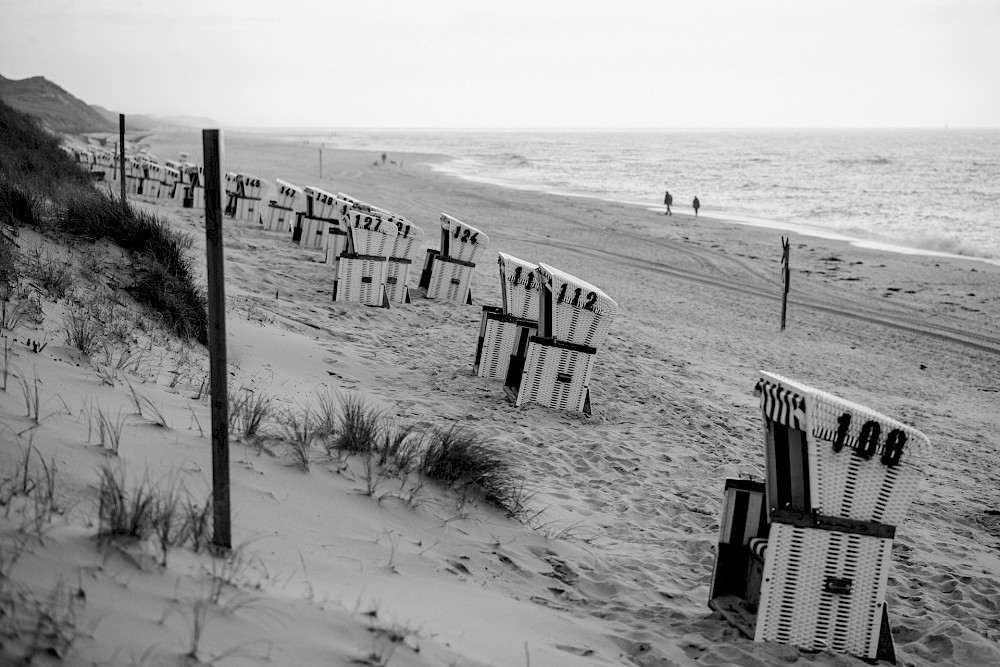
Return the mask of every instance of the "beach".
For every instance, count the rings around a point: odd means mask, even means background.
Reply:
[[[467,181],[431,169],[444,155],[391,153],[385,165],[371,152],[332,149],[226,132],[223,169],[341,192],[402,215],[425,230],[425,247],[437,248],[441,212],[488,233],[489,249],[472,274],[472,306],[425,299],[410,272],[412,303],[382,309],[332,302],[332,276],[320,253],[252,223],[225,221],[227,328],[230,385],[267,393],[283,406],[308,406],[320,388],[359,396],[400,422],[434,429],[456,425],[489,439],[525,479],[534,518],[516,523],[488,506],[460,506],[445,492],[430,487],[409,498],[391,478],[366,496],[358,462],[318,463],[307,472],[239,444],[232,445],[233,542],[244,546],[248,564],[233,581],[245,604],[216,605],[204,624],[198,656],[206,664],[519,665],[855,665],[849,656],[752,642],[707,607],[724,481],[764,475],[762,421],[754,387],[760,370],[775,372],[874,409],[925,432],[933,446],[930,474],[895,538],[886,600],[900,664],[1000,664],[1000,371],[1000,266],[981,261],[862,248],[837,241],[590,198],[561,196]],[[11,579],[42,596],[58,582],[86,592],[71,664],[176,664],[189,647],[206,578],[206,557],[177,551],[166,569],[151,563],[143,547],[111,548],[94,543],[93,486],[105,454],[92,444],[87,405],[130,414],[129,384],[102,384],[90,363],[54,334],[39,355],[19,345],[13,366],[40,379],[45,421],[33,428],[14,382],[0,396],[3,476],[16,469],[29,442],[41,459],[57,462],[65,510],[9,572]],[[590,416],[533,406],[512,407],[500,383],[472,375],[482,305],[500,305],[496,251],[551,265],[603,289],[620,307],[593,371]],[[211,488],[210,409],[197,384],[208,364],[204,348],[159,344],[159,373],[129,380],[167,416],[168,428],[130,419],[116,460],[134,477],[181,479],[188,488]],[[137,198],[138,204],[194,237],[192,253],[204,270],[203,214],[172,201]],[[175,130],[143,139],[161,160],[201,156],[201,133]],[[789,237],[791,274],[785,330],[781,330],[782,234]],[[12,501],[0,525],[9,540],[24,509]],[[185,353],[200,371],[170,382]],[[48,328],[58,330],[60,306],[47,308]]]

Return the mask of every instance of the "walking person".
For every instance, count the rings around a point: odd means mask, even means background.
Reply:
[[[665,194],[664,202],[666,209],[665,215],[672,215],[671,209],[673,198],[669,191],[666,191]]]
[[[692,203],[692,206],[694,210],[696,217],[698,214],[698,210],[700,206],[700,202],[697,196],[695,196]]]

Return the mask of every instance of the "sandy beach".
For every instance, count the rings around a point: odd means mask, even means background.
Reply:
[[[211,487],[210,406],[199,390],[209,368],[204,348],[156,339],[151,345],[146,372],[103,383],[93,362],[68,346],[60,333],[63,304],[47,304],[45,326],[15,332],[11,368],[40,384],[42,422],[34,425],[14,379],[0,395],[2,485],[12,488],[28,445],[57,467],[61,513],[4,573],[38,600],[60,585],[85,594],[74,609],[78,633],[64,664],[181,665],[196,635],[200,665],[689,665],[860,664],[848,656],[752,642],[707,607],[724,480],[731,477],[764,477],[760,410],[753,392],[758,370],[773,371],[878,410],[926,433],[935,449],[928,480],[895,537],[887,600],[900,665],[1000,665],[1000,266],[984,262],[868,249],[791,232],[791,280],[786,329],[781,331],[781,231],[591,199],[563,197],[460,180],[431,169],[444,155],[391,154],[383,166],[374,153],[325,149],[319,178],[319,146],[227,132],[224,169],[345,193],[397,213],[424,228],[426,247],[438,247],[438,216],[445,212],[488,233],[490,248],[474,270],[471,307],[423,298],[410,271],[412,303],[385,310],[331,302],[332,275],[320,252],[293,244],[290,235],[227,219],[225,239],[230,385],[265,392],[281,406],[308,406],[322,389],[359,396],[400,422],[434,429],[456,425],[487,438],[516,466],[531,494],[532,520],[519,523],[484,505],[466,506],[433,485],[409,496],[391,476],[368,496],[359,461],[318,462],[307,471],[236,442],[231,447],[233,538],[246,559],[222,597],[197,624],[215,567],[211,558],[177,549],[162,568],[147,545],[110,547],[95,542],[95,485],[106,456],[90,426],[94,408],[127,416],[118,457],[131,479],[176,480],[203,494]],[[618,303],[619,313],[596,360],[589,416],[509,403],[500,384],[472,375],[481,306],[501,303],[496,251],[560,268],[601,288]],[[204,267],[203,213],[168,200],[135,200],[193,238],[197,266]],[[145,138],[158,159],[201,158],[201,132],[179,131]],[[30,507],[13,496],[0,517],[0,537],[8,558]],[[134,414],[131,386],[159,408],[167,428]],[[45,333],[49,344],[37,355],[24,343]],[[23,231],[21,245],[42,243]],[[0,647],[0,661],[17,653]]]

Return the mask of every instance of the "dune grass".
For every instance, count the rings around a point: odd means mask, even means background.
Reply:
[[[90,184],[89,177],[59,145],[59,140],[42,129],[35,119],[14,109],[0,101],[0,222],[15,230],[25,225],[51,235],[62,234],[93,242],[106,239],[129,252],[133,283],[124,287],[140,304],[159,316],[163,323],[179,336],[207,343],[207,301],[203,288],[196,283],[188,253],[192,244],[191,236],[172,229],[164,221]]]

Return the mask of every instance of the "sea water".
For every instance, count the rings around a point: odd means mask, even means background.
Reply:
[[[285,137],[316,142],[330,147],[372,150],[374,162],[385,151],[393,161],[401,151],[444,154],[449,158],[435,168],[460,177],[510,187],[636,203],[662,213],[664,192],[670,190],[676,211],[690,212],[693,197],[699,197],[702,215],[730,218],[745,223],[933,253],[939,252],[1000,261],[1000,130],[637,130],[633,131],[419,130],[314,130],[277,133]]]

